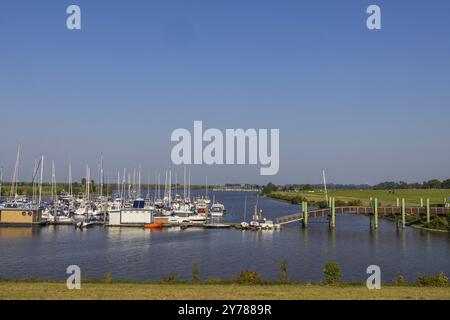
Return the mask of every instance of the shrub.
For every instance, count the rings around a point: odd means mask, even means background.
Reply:
[[[394,284],[398,286],[402,286],[406,284],[406,281],[404,277],[398,272],[396,274],[395,273]]]
[[[288,270],[288,264],[287,260],[284,260],[279,263],[280,272],[279,281],[282,283],[289,283]]]
[[[175,273],[169,273],[169,274],[163,277],[162,280],[164,282],[168,283],[172,283],[177,281],[177,274]]]
[[[261,278],[258,272],[252,271],[242,271],[239,276],[235,281],[236,283],[243,284],[261,284],[262,282]]]
[[[328,206],[328,205],[327,201],[321,201],[317,203],[318,207],[321,209],[327,208]]]
[[[417,277],[417,284],[421,286],[443,287],[448,285],[448,278],[443,272],[437,274],[429,276],[421,275],[419,274]]]
[[[200,282],[200,273],[198,265],[195,262],[192,267],[192,281],[195,282]]]
[[[323,270],[324,276],[324,283],[328,285],[336,285],[340,283],[341,279],[341,272],[339,263],[335,261],[331,261],[326,263]]]
[[[110,272],[108,273],[106,273],[104,279],[104,283],[112,283],[113,279],[112,273]]]
[[[362,206],[362,201],[360,200],[352,200],[347,202],[347,206]]]
[[[212,277],[214,278],[210,278],[205,281],[205,284],[222,284],[224,281],[220,278]]]

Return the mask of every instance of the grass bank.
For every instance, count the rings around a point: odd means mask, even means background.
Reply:
[[[450,197],[450,189],[398,189],[393,191],[385,190],[375,190],[371,189],[367,190],[339,189],[328,190],[328,195],[336,198],[337,201],[349,202],[360,201],[362,205],[369,205],[369,197],[377,197],[379,201],[383,205],[396,205],[396,198],[405,198],[407,205],[414,206],[420,206],[420,198],[424,199],[429,198],[432,205],[443,205],[445,197]],[[311,202],[318,203],[325,200],[325,193],[321,190],[314,190],[310,191],[274,191],[267,196],[281,200],[300,203],[302,199]]]
[[[7,282],[0,282],[0,299],[46,299],[65,300],[116,299],[125,300],[129,299],[152,300],[182,300],[186,299],[203,300],[227,300],[231,299],[246,300],[277,300],[352,299],[439,299],[450,300],[450,287],[387,286],[383,286],[380,290],[370,290],[362,285],[351,285],[333,286],[298,284],[290,284],[284,285],[278,284],[260,285],[226,284],[172,284],[150,283],[87,283],[82,285],[80,290],[68,290],[65,283],[57,282],[19,281]]]

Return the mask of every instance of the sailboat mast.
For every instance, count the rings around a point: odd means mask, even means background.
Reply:
[[[325,170],[322,170],[323,181],[324,189],[324,191],[327,204],[328,202],[328,197],[327,188],[326,181]]]
[[[18,173],[19,167],[18,169],[20,158],[20,144],[18,147],[16,159],[15,166],[13,174],[13,177],[11,185],[10,194],[11,199],[14,197],[17,192],[17,187]]]
[[[41,155],[41,160],[40,173],[39,190],[39,198],[38,203],[40,207],[41,205],[42,197],[42,193],[43,175],[44,157],[45,156]]]
[[[191,170],[189,166],[188,177],[188,198],[191,199],[191,193],[190,195],[191,191]]]
[[[1,199],[2,191],[3,175],[3,167],[0,167],[0,201]]]
[[[247,205],[247,195],[245,195],[244,208],[244,222],[246,221],[246,217]]]
[[[100,196],[103,196],[103,191],[104,179],[103,162],[103,155],[101,152],[100,172]]]
[[[72,171],[71,164],[69,161],[69,179],[68,184],[69,182],[68,191],[70,196],[72,196],[73,191],[72,186]]]
[[[187,195],[186,192],[186,166],[184,166],[183,177],[183,199],[185,200]]]

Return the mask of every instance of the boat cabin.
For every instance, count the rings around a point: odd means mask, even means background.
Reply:
[[[47,222],[42,217],[42,210],[39,208],[0,208],[0,225],[7,226],[37,226],[45,224]]]

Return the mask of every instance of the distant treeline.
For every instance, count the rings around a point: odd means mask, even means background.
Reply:
[[[33,187],[32,183],[26,182],[19,182],[17,185],[17,195],[30,196],[33,194]],[[84,193],[86,190],[86,180],[83,178],[81,182],[72,182],[72,188],[73,194]],[[11,184],[10,182],[1,183],[0,197],[6,197],[10,196]],[[56,193],[60,194],[69,190],[69,183],[56,183]],[[117,188],[117,184],[105,184],[103,187],[103,194],[112,194]],[[158,186],[155,184],[141,184],[141,189],[142,195],[143,197],[148,190],[156,190]],[[52,192],[51,183],[43,183],[42,188],[42,195],[46,196],[51,195]],[[99,194],[100,186],[92,180],[90,186],[90,193],[94,195]],[[205,185],[191,185],[191,190],[204,189]],[[181,184],[172,184],[172,189],[183,190],[183,185]],[[160,185],[162,194],[164,191],[164,185]],[[216,188],[221,186],[216,186],[209,186],[209,188]],[[128,189],[127,183],[124,189]]]
[[[379,190],[383,190],[406,189],[450,189],[450,179],[442,180],[435,179],[427,181],[421,183],[407,183],[402,181],[398,182],[391,181],[385,182],[380,183],[374,186],[373,185],[373,189]]]
[[[372,186],[367,184],[327,184],[327,189],[343,189],[366,190],[372,189],[377,190],[413,189],[450,189],[450,179],[442,180],[435,179],[419,183],[407,183],[402,181],[398,182],[390,181],[380,183]],[[298,184],[276,185],[270,182],[262,189],[262,194],[269,194],[275,191],[303,191],[323,189],[323,184]]]

